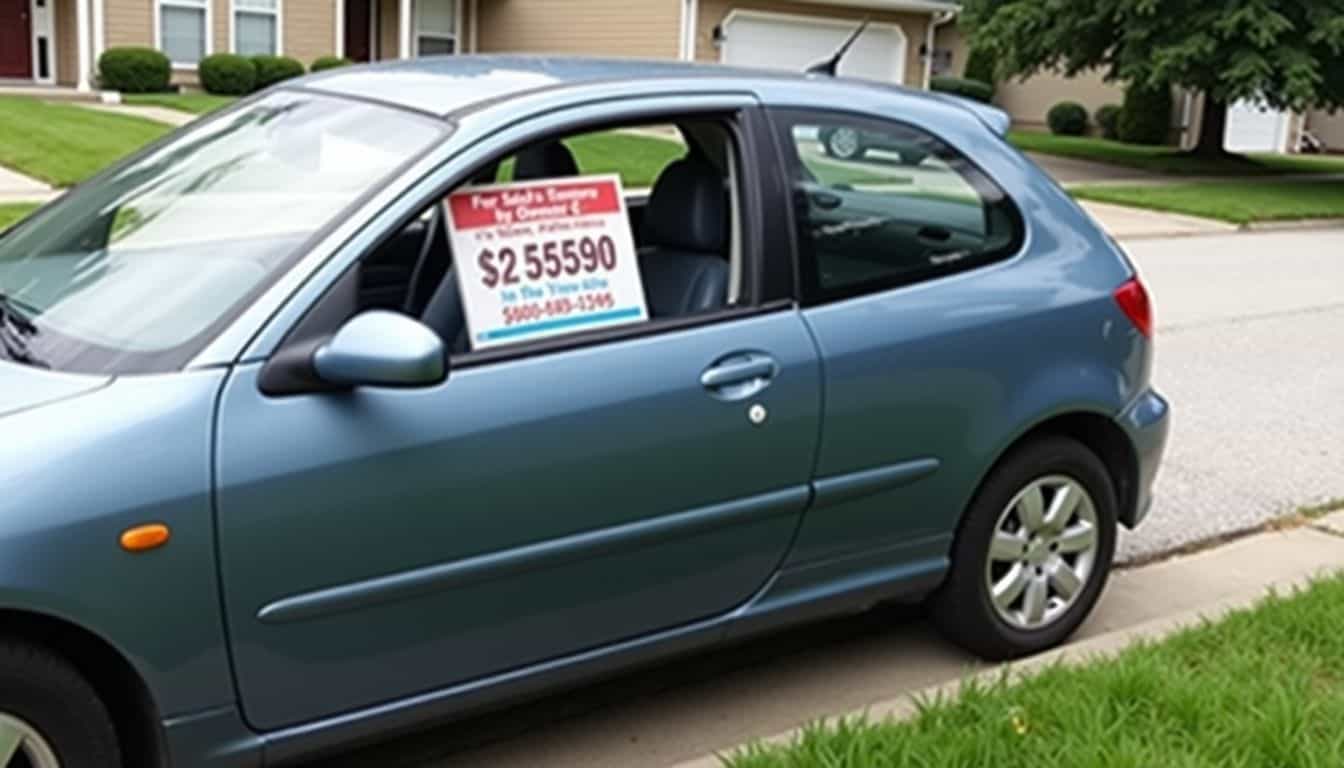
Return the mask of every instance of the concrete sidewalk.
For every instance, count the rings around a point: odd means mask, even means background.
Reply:
[[[1108,232],[1117,239],[1159,238],[1227,234],[1239,231],[1237,225],[1209,219],[1091,201],[1077,201]]]
[[[77,106],[108,113],[137,117],[175,126],[181,126],[191,122],[200,116],[190,113],[163,107],[143,105],[116,104],[96,102],[78,102]]]
[[[0,204],[31,202],[44,202],[59,194],[45,183],[0,166]]]
[[[1311,526],[1280,533],[1268,533],[1243,539],[1216,550],[1116,574],[1105,598],[1107,610],[1088,623],[1086,632],[1069,645],[1005,666],[1019,674],[1028,674],[1056,663],[1085,663],[1113,655],[1137,641],[1155,639],[1253,604],[1271,591],[1283,593],[1308,584],[1313,578],[1335,573],[1344,567],[1344,513],[1338,513]],[[872,720],[911,718],[917,714],[916,699],[955,695],[966,678],[960,677],[827,717],[828,722],[864,714]],[[720,768],[722,764],[713,754],[675,764],[675,768]],[[790,743],[798,734],[798,727],[762,739],[772,743]],[[986,682],[1003,674],[1004,666],[982,669],[972,676]]]
[[[967,674],[991,669],[944,642],[913,609],[883,609],[868,614],[792,630],[739,647],[710,652],[509,711],[508,717],[487,717],[454,725],[322,765],[326,768],[396,764],[422,768],[454,766],[527,766],[615,768],[678,765],[682,768],[718,768],[713,756],[749,741],[786,735],[803,723],[865,709],[877,716],[909,713],[909,694],[960,680]],[[1114,650],[1139,637],[1156,636],[1188,623],[1256,600],[1269,588],[1283,588],[1344,566],[1344,536],[1326,533],[1323,526],[1251,536],[1214,549],[1142,567],[1116,571],[1097,609],[1066,650],[1044,655],[1034,662]]]

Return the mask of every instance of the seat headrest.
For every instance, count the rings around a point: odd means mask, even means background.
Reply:
[[[514,181],[522,181],[579,175],[579,170],[576,160],[568,148],[557,139],[540,144],[530,146],[517,153],[513,177]]]
[[[650,194],[644,215],[642,245],[706,253],[723,254],[727,237],[727,195],[721,175],[707,160],[687,156],[667,166],[659,176]]]

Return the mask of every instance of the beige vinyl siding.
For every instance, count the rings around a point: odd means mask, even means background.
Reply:
[[[154,0],[105,0],[104,9],[104,23],[107,48],[126,46],[138,46],[153,47],[155,38],[154,25]],[[62,14],[62,9],[58,9],[58,14]],[[71,30],[75,23],[71,20]],[[73,7],[69,10],[73,13]]]
[[[1093,71],[1069,78],[1053,73],[1040,74],[1022,82],[1016,79],[999,82],[995,90],[995,104],[1009,113],[1015,126],[1028,129],[1041,130],[1046,129],[1046,115],[1050,108],[1061,101],[1076,101],[1086,108],[1090,117],[1104,104],[1121,104],[1125,95],[1120,84],[1104,82],[1101,73]],[[952,55],[950,75],[963,76],[969,53],[969,45],[965,37],[954,23],[938,29],[936,47],[941,50],[949,50]],[[1095,133],[1096,126],[1090,126]]]
[[[76,6],[74,0],[53,0],[55,45],[56,49],[55,74],[57,83],[61,85],[75,85],[78,79]]]
[[[230,0],[211,0],[211,6],[210,10],[211,38],[210,48],[207,54],[231,52],[230,38],[231,34]]]
[[[676,59],[679,52],[680,0],[479,0],[477,38],[479,52],[519,51],[584,55]]]
[[[319,56],[333,55],[335,51],[335,7],[332,0],[281,0],[283,7],[283,54],[297,59],[307,67]]]
[[[719,62],[720,52],[713,39],[713,29],[724,21],[732,10],[767,12],[800,16],[815,16],[858,21],[867,17],[873,22],[900,25],[906,38],[905,84],[914,87],[922,87],[923,65],[919,51],[924,41],[930,14],[888,12],[813,3],[787,2],[780,0],[700,0],[696,46],[696,59],[703,62]],[[678,26],[674,24],[670,33],[674,43]]]
[[[1307,117],[1307,129],[1320,140],[1331,150],[1344,152],[1344,109],[1333,113],[1321,110],[1317,110],[1309,113]]]
[[[1072,78],[1052,73],[1037,75],[1023,82],[1015,80],[998,83],[995,93],[995,102],[1013,117],[1014,122],[1025,127],[1042,128],[1046,125],[1046,113],[1056,104],[1063,101],[1073,101],[1083,105],[1091,118],[1101,106],[1108,104],[1122,104],[1124,97],[1123,89],[1117,84],[1104,82],[1100,72],[1084,72]]]

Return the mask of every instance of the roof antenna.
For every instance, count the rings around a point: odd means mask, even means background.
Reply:
[[[841,45],[831,57],[813,64],[804,71],[808,74],[825,75],[831,77],[835,77],[841,61],[869,24],[870,19],[866,16],[860,24]]]

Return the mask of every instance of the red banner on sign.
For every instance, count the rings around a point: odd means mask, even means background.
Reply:
[[[599,180],[501,186],[479,189],[467,189],[453,194],[448,200],[455,230],[462,231],[486,227],[516,225],[531,222],[617,213],[622,208],[618,190],[613,180]]]

